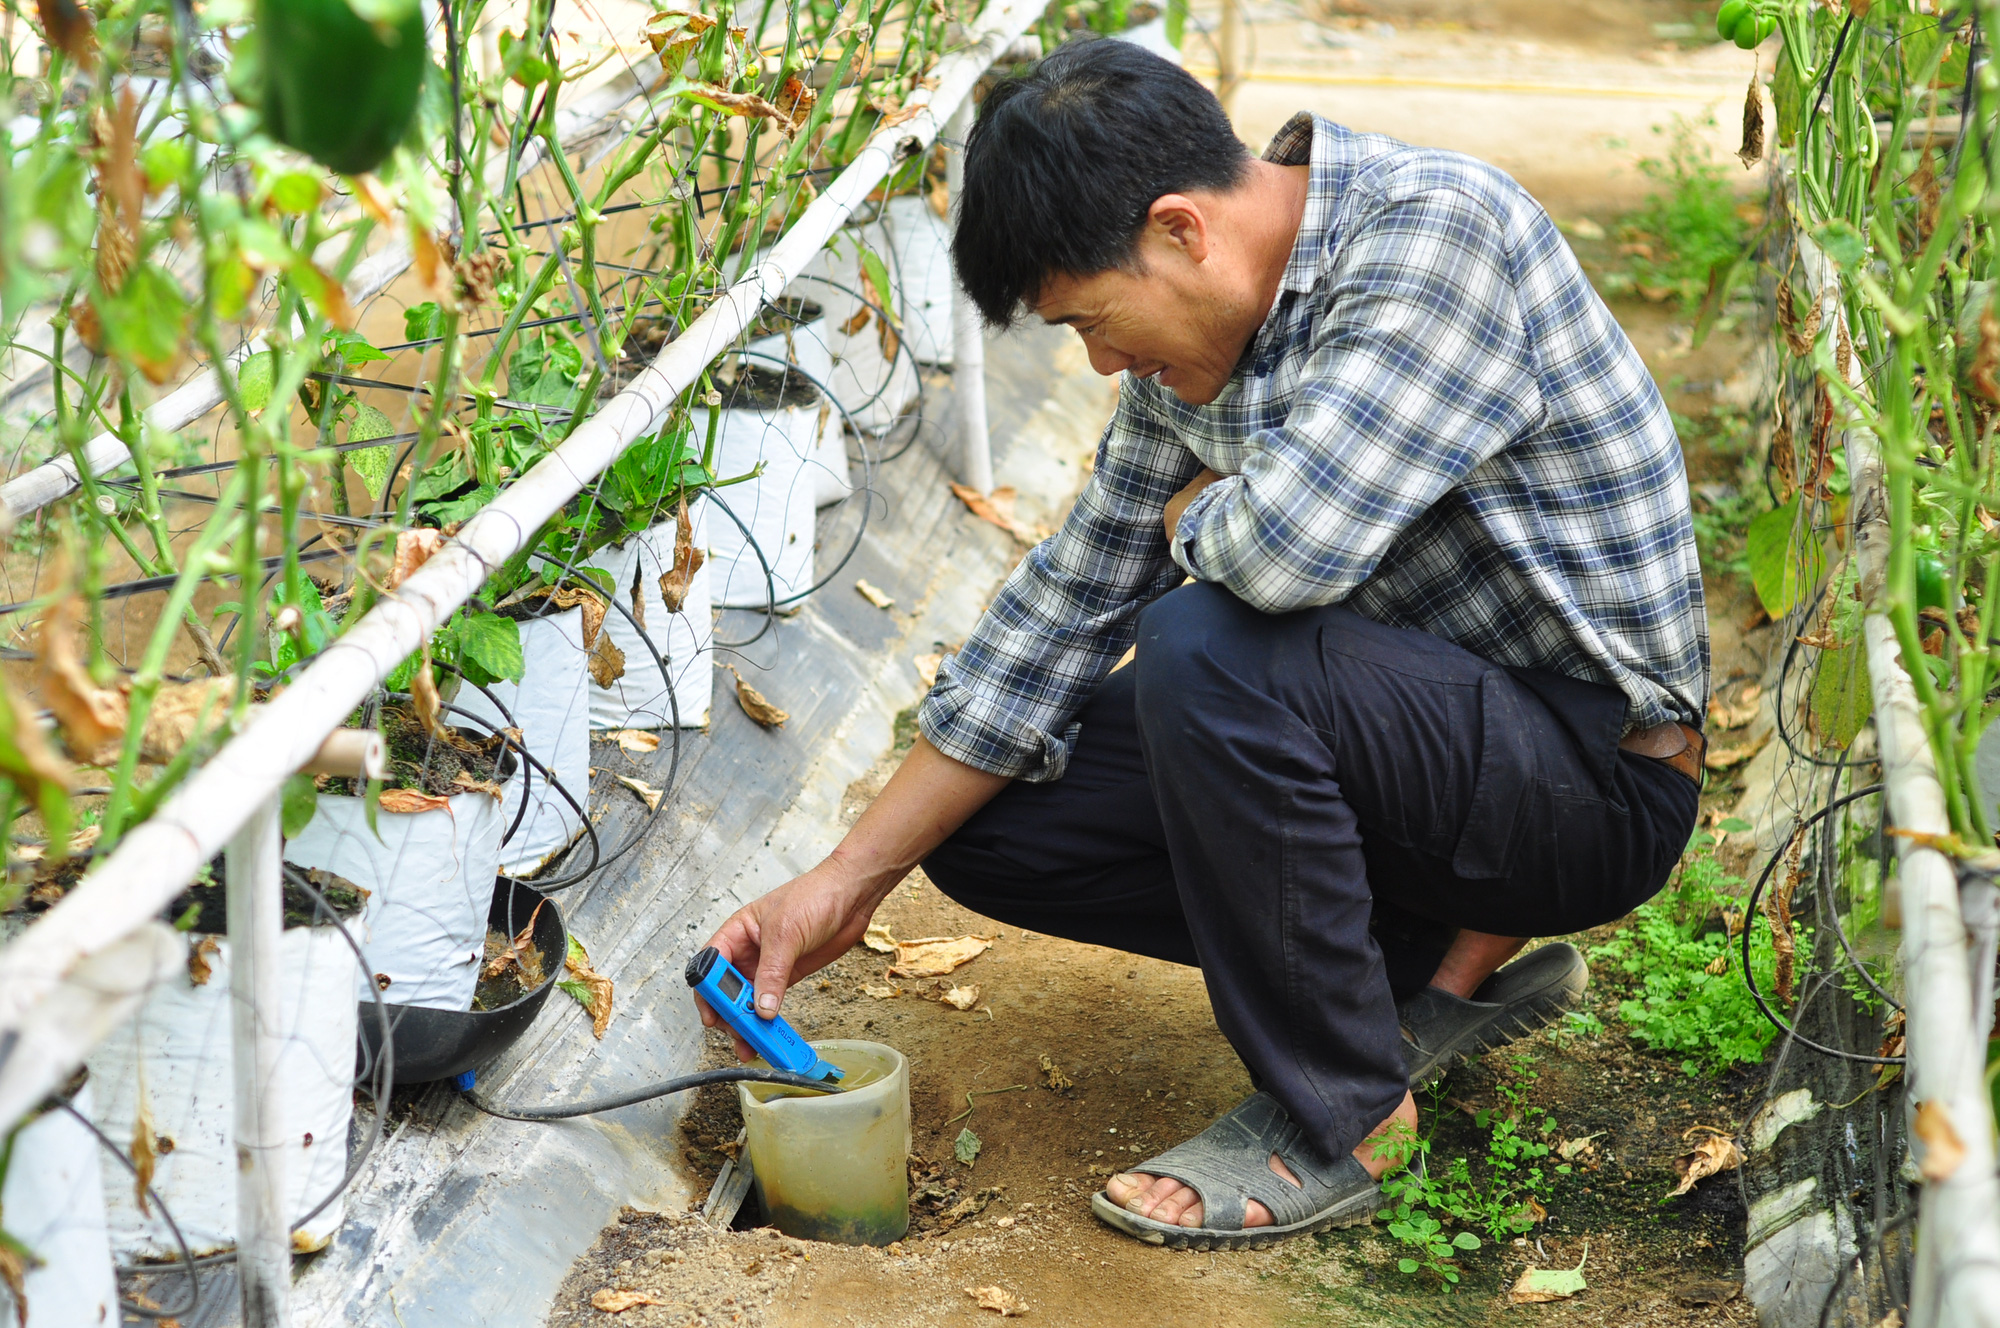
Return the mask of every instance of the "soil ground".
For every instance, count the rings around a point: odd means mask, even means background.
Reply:
[[[1547,1217],[1522,1235],[1461,1256],[1459,1288],[1396,1268],[1402,1251],[1378,1224],[1241,1254],[1173,1253],[1139,1245],[1092,1220],[1087,1201],[1105,1177],[1192,1135],[1250,1091],[1244,1070],[1216,1029],[1198,971],[1002,927],[950,902],[917,873],[877,915],[897,937],[980,934],[994,945],[952,978],[980,989],[970,1011],[939,1002],[935,983],[883,979],[884,957],[859,947],[792,993],[786,1011],[809,1038],[866,1037],[897,1045],[912,1061],[914,1226],[903,1243],[881,1250],[793,1242],[763,1230],[714,1231],[685,1215],[625,1214],[576,1265],[551,1310],[550,1324],[949,1325],[990,1319],[968,1290],[998,1286],[1020,1298],[1039,1321],[1081,1325],[1473,1324],[1538,1319],[1567,1324],[1743,1324],[1755,1316],[1738,1294],[1744,1211],[1733,1176],[1718,1177],[1669,1202],[1685,1131],[1702,1125],[1732,1132],[1753,1104],[1757,1072],[1697,1079],[1621,1035],[1613,975],[1597,971],[1587,1003],[1603,1031],[1544,1033],[1454,1072],[1422,1105],[1437,1160],[1481,1150],[1486,1136],[1472,1113],[1498,1106],[1510,1086],[1554,1122],[1545,1138],[1574,1144],[1574,1169],[1540,1191]],[[1663,148],[1646,130],[1725,109],[1732,124],[1751,58],[1691,41],[1708,10],[1676,0],[1596,0],[1588,11],[1498,0],[1344,2],[1315,18],[1283,5],[1252,11],[1262,77],[1243,88],[1234,107],[1245,138],[1259,145],[1293,109],[1311,107],[1354,125],[1484,155],[1511,170],[1566,225],[1593,276],[1618,264],[1617,240],[1596,236],[1644,194],[1636,158]],[[1682,310],[1627,297],[1612,305],[1678,412],[1698,511],[1724,506],[1746,482],[1756,396],[1755,329],[1726,327],[1696,351]],[[1717,691],[1733,696],[1761,673],[1772,635],[1739,579],[1712,573],[1708,586]],[[684,1158],[706,1188],[741,1126],[732,1090],[712,1090],[694,1100],[682,1126]],[[1514,1307],[1506,1292],[1523,1268],[1581,1265],[1590,1288],[1570,1301]],[[611,1316],[591,1307],[592,1294],[621,1287],[649,1293],[660,1302]],[[849,820],[878,792],[899,757],[893,752],[848,792]],[[952,1153],[961,1128],[975,1132],[982,1147],[969,1167]],[[1735,799],[1726,775],[1705,796],[1711,820]],[[1659,94],[1584,98],[1576,88],[1643,91]],[[1744,178],[1746,207],[1755,208],[1756,178]],[[729,1055],[713,1033],[715,1064]]]

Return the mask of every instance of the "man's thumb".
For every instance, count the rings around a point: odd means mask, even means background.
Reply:
[[[762,950],[755,981],[756,995],[756,1010],[761,1017],[771,1019],[777,1016],[794,958],[786,949],[767,944]]]

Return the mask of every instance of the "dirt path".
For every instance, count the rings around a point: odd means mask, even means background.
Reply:
[[[1748,1104],[1752,1078],[1694,1079],[1619,1035],[1616,985],[1599,972],[1588,1003],[1604,1031],[1544,1035],[1453,1074],[1425,1110],[1436,1159],[1479,1154],[1491,1134],[1475,1114],[1500,1109],[1572,1149],[1572,1170],[1537,1189],[1547,1217],[1525,1233],[1459,1257],[1464,1282],[1450,1295],[1435,1277],[1398,1271],[1403,1250],[1378,1226],[1302,1240],[1267,1253],[1185,1254],[1143,1247],[1096,1224],[1086,1203],[1106,1175],[1188,1137],[1248,1092],[1247,1076],[1216,1028],[1197,971],[1005,928],[953,905],[918,874],[896,891],[878,917],[898,936],[980,934],[994,946],[955,976],[981,990],[969,1012],[936,1001],[934,984],[900,981],[901,995],[881,999],[883,957],[858,948],[794,993],[786,1009],[810,1038],[867,1037],[899,1046],[912,1060],[914,1222],[910,1238],[886,1251],[798,1243],[755,1231],[714,1232],[681,1215],[630,1214],[577,1264],[551,1312],[550,1324],[951,1325],[989,1320],[966,1289],[998,1286],[1024,1300],[1034,1320],[1071,1325],[1469,1324],[1532,1318],[1575,1324],[1751,1323],[1753,1313],[1736,1295],[1744,1220],[1736,1186],[1726,1176],[1665,1204],[1689,1128],[1736,1126]],[[1644,194],[1636,158],[1661,149],[1651,127],[1717,112],[1724,126],[1704,131],[1717,146],[1731,133],[1750,56],[1682,42],[1707,11],[1683,0],[1600,0],[1560,16],[1524,0],[1374,0],[1368,13],[1346,0],[1318,23],[1283,5],[1252,11],[1262,74],[1238,95],[1237,122],[1254,145],[1302,106],[1365,128],[1480,154],[1516,173],[1561,221],[1609,223]],[[1749,337],[1725,331],[1694,351],[1679,311],[1630,298],[1613,306],[1684,421],[1691,482],[1705,502],[1726,502],[1739,484],[1749,431],[1737,423],[1757,394]],[[1745,586],[1721,576],[1709,583],[1717,685],[1757,674],[1766,641]],[[731,1091],[700,1096],[683,1123],[683,1156],[705,1184],[740,1125]],[[1510,1307],[1506,1290],[1526,1266],[1575,1267],[1581,1259],[1590,1290],[1566,1303]],[[624,1286],[657,1299],[613,1318],[589,1306],[592,1294]],[[894,766],[894,753],[848,792],[844,815],[857,815]],[[1594,274],[1618,263],[1615,238],[1573,240]],[[971,1167],[952,1156],[960,1129],[974,1131],[982,1147]]]

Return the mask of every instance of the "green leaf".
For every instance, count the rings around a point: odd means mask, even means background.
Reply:
[[[1514,1291],[1564,1298],[1572,1297],[1588,1288],[1580,1266],[1576,1269],[1530,1269],[1524,1272],[1514,1287]]]
[[[193,149],[187,138],[176,138],[150,143],[139,156],[151,190],[161,190],[177,182],[184,177],[193,165]]]
[[[900,320],[897,310],[894,288],[891,284],[886,266],[881,258],[871,249],[863,247],[860,253],[860,263],[867,278],[881,304],[881,311],[891,324],[900,330]]]
[[[185,933],[191,930],[198,924],[203,906],[197,902],[190,904],[188,908],[174,920],[173,925],[174,930]]]
[[[372,500],[380,500],[387,485],[393,458],[393,450],[385,446],[346,453],[346,459],[361,478]],[[395,432],[393,423],[383,411],[364,403],[358,405],[348,428],[348,442],[391,436]]]
[[[563,980],[556,984],[559,989],[574,999],[587,1010],[591,1003],[591,997],[587,986],[580,981],[572,980]]]
[[[379,779],[372,779],[367,782],[364,795],[364,819],[371,833],[377,838],[378,842],[383,842],[380,835],[378,821],[380,797],[383,789],[383,781]]]
[[[404,315],[406,340],[415,342],[434,339],[442,335],[443,319],[439,306],[434,302],[425,302],[406,309]]]
[[[1398,1269],[1405,1274],[1413,1274],[1417,1272],[1420,1266],[1416,1260],[1405,1257],[1398,1260]]]
[[[268,197],[272,204],[281,212],[294,215],[301,215],[316,210],[321,200],[322,192],[319,180],[315,175],[301,171],[287,171],[271,179]]]
[[[973,1165],[982,1148],[982,1143],[978,1136],[971,1131],[969,1127],[964,1127],[954,1142],[954,1153],[958,1161],[968,1166]]]
[[[315,815],[317,807],[317,792],[313,776],[306,773],[297,773],[287,779],[282,787],[281,806],[281,826],[284,837],[288,839],[295,838],[304,831]]]
[[[1865,238],[1853,225],[1843,219],[1835,218],[1821,223],[1812,229],[1811,236],[1826,255],[1842,269],[1851,271],[1864,260],[1867,248]]]
[[[455,636],[458,657],[457,662],[471,681],[488,686],[498,680],[520,683],[524,673],[524,663],[517,621],[494,614],[468,611],[460,615]]]
[[[1480,1249],[1481,1243],[1477,1235],[1468,1231],[1462,1231],[1453,1238],[1451,1244],[1458,1249],[1468,1251]]]
[[[259,411],[268,405],[273,384],[274,362],[273,352],[263,350],[248,357],[239,365],[237,372],[239,391],[248,410]]]
[[[338,355],[349,368],[372,361],[384,361],[389,358],[387,354],[376,347],[360,334],[351,331],[336,329],[327,336],[323,346],[323,353],[329,357]]]
[[[95,303],[102,324],[106,349],[113,355],[140,368],[152,381],[164,383],[181,361],[190,312],[188,301],[176,279],[156,264],[148,262],[132,267],[115,297],[100,295]]]
[[[1820,578],[1823,558],[1818,540],[1801,518],[1797,497],[1753,520],[1747,530],[1746,551],[1754,588],[1767,613],[1774,619],[1782,618],[1797,606]]]

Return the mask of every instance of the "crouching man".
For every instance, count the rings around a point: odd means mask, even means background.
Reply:
[[[1392,1152],[1376,1144],[1416,1112],[1409,1088],[1558,1017],[1585,989],[1582,956],[1562,943],[1514,959],[1529,937],[1566,934],[1615,919],[1657,891],[1689,838],[1697,810],[1708,671],[1702,591],[1680,448],[1655,385],[1545,213],[1512,179],[1480,162],[1299,115],[1253,160],[1208,92],[1181,70],[1123,42],[1076,42],[990,93],[971,135],[954,255],[961,282],[993,326],[1031,314],[1077,331],[1097,372],[1123,376],[1091,478],[1061,530],[1023,560],[924,702],[909,758],[828,860],[736,913],[711,942],[756,978],[759,1012],[774,1014],[786,989],[858,943],[878,903],[917,864],[952,898],[1003,923],[1200,967],[1219,1027],[1249,1070],[1256,1093],[1193,1138],[1109,1181],[1092,1206],[1105,1222],[1149,1242],[1210,1248],[1252,1245],[1372,1217]]]

